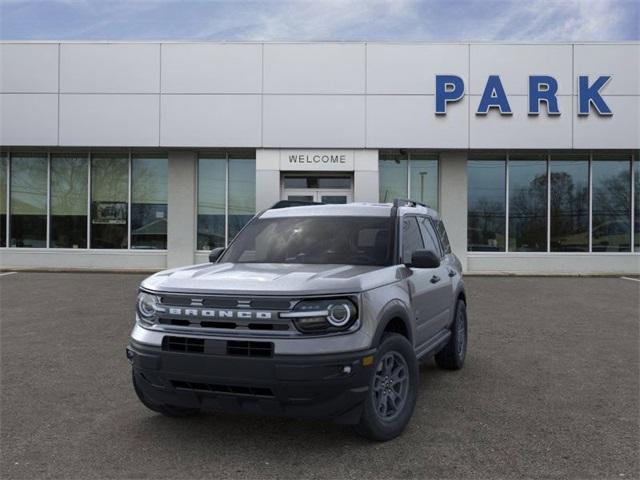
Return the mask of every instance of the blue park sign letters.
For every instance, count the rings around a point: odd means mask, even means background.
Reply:
[[[545,103],[548,116],[561,115],[558,105],[557,95],[558,83],[556,79],[550,76],[542,75],[530,75],[528,97],[529,101],[528,114],[533,116],[540,115],[540,104]],[[590,84],[588,75],[580,75],[578,79],[578,116],[590,115],[591,105],[600,116],[612,116],[612,112],[600,94],[603,87],[611,80],[611,76],[606,75],[600,76]],[[512,111],[505,91],[498,75],[489,75],[482,96],[475,113],[477,115],[487,115],[491,109],[497,109],[501,115],[512,115]],[[446,115],[447,104],[456,102],[464,97],[464,81],[461,77],[453,75],[436,75],[435,89],[436,115]]]

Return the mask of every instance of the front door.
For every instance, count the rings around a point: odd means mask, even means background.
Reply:
[[[353,200],[353,195],[352,180],[351,176],[342,176],[336,175],[330,176],[304,175],[284,174],[282,182],[282,199],[294,201],[319,202],[329,204],[340,204],[351,203]]]

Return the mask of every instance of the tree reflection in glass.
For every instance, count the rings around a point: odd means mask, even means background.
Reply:
[[[87,248],[87,202],[88,162],[86,153],[77,155],[53,155],[51,159],[51,167],[50,246],[54,248]]]
[[[592,248],[594,252],[615,251],[630,251],[630,217],[631,199],[630,156],[622,154],[601,154],[594,157],[592,165],[593,204],[592,221]]]
[[[506,200],[505,195],[505,160],[468,160],[468,251],[505,251]]]
[[[47,157],[43,155],[20,154],[11,156],[11,181],[10,218],[10,247],[24,247],[39,248],[46,247],[47,201]]]
[[[132,159],[131,176],[131,248],[146,249],[166,249],[167,243],[168,158],[158,155],[145,157],[136,156]]]
[[[547,251],[547,161],[541,159],[547,155],[539,154],[526,154],[524,155],[513,155],[509,165],[509,251]],[[539,158],[534,160],[529,158]]]
[[[560,154],[552,157],[550,167],[551,187],[550,198],[551,196],[550,218],[551,251],[569,252],[574,251],[588,251],[589,245],[588,231],[589,217],[588,156],[579,154]]]
[[[128,190],[129,161],[127,156],[105,155],[93,155],[91,162],[91,247],[103,249],[122,249],[127,248]]]

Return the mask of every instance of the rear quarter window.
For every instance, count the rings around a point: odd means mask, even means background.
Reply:
[[[447,233],[444,224],[442,220],[438,220],[434,223],[436,224],[436,230],[440,239],[445,254],[451,254],[451,248]]]

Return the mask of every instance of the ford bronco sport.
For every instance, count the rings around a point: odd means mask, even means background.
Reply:
[[[285,201],[256,215],[227,247],[212,250],[209,263],[158,272],[141,283],[137,303],[137,316],[126,353],[133,367],[133,384],[140,401],[151,410],[172,416],[188,416],[207,408],[328,419],[356,425],[360,433],[374,440],[388,440],[400,434],[411,418],[417,398],[419,361],[433,357],[440,367],[453,370],[463,367],[467,343],[466,300],[460,263],[451,250],[442,221],[434,210],[410,200],[397,200],[392,204],[305,205],[291,206]]]

